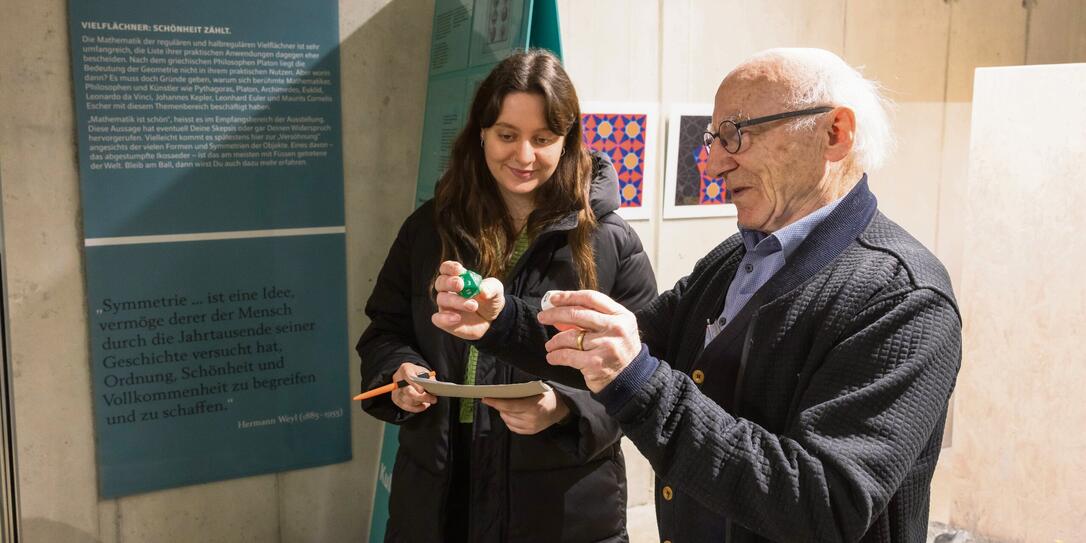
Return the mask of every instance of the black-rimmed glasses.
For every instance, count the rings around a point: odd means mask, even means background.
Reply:
[[[789,118],[819,114],[831,111],[834,107],[825,106],[781,113],[741,121],[725,120],[720,123],[716,132],[712,132],[712,125],[707,126],[703,136],[703,144],[708,152],[711,148],[714,140],[719,139],[725,150],[733,154],[738,153],[742,146],[742,128]]]

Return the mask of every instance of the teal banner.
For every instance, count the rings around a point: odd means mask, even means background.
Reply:
[[[348,358],[337,2],[329,1],[256,0],[161,2],[125,0],[71,0],[69,10],[84,227],[87,300],[100,495],[107,498],[198,483],[350,460]]]
[[[446,169],[452,145],[464,124],[476,89],[498,62],[517,50],[532,47],[547,48],[562,57],[557,0],[436,0],[429,65],[430,69],[418,178],[416,188],[416,207],[433,197],[435,184]],[[398,427],[386,424],[383,436],[370,532],[370,543],[384,542],[388,517],[388,502],[398,443]]]
[[[453,142],[463,125],[476,89],[496,63],[516,50],[531,47],[545,47],[561,55],[556,0],[436,0],[429,65],[430,69],[416,198],[416,206],[433,197],[433,187],[445,169]]]

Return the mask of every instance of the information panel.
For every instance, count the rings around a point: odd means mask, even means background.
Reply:
[[[107,498],[176,486],[350,460],[349,405],[337,7],[336,1],[236,0],[229,2],[200,0],[166,4],[128,0],[71,1],[69,7],[84,223],[87,297],[100,494]]]
[[[326,235],[93,247],[87,260],[88,289],[92,304],[91,335],[99,473],[103,497],[334,462],[350,459],[348,387],[343,346],[347,331],[342,319],[328,319],[329,308],[343,308],[343,266],[299,266],[293,263],[322,261],[322,254],[343,252],[343,241],[340,235]],[[142,277],[117,272],[117,264],[143,271]]]

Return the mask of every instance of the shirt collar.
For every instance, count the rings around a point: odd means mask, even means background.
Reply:
[[[842,197],[820,208],[798,220],[773,233],[768,235],[761,231],[739,228],[742,239],[747,252],[753,252],[763,255],[767,255],[780,251],[784,253],[784,258],[788,259],[791,255],[814,229],[834,210],[844,197]]]

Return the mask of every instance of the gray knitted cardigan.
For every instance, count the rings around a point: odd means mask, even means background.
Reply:
[[[880,213],[865,176],[717,337],[703,349],[704,323],[720,314],[728,287],[745,252],[739,235],[732,236],[699,261],[692,273],[637,314],[644,344],[641,354],[597,397],[655,469],[657,514],[661,540],[674,542],[835,541],[913,542],[925,540],[931,479],[938,458],[947,406],[961,360],[961,322],[946,271],[937,259],[905,231]],[[584,386],[579,373],[541,363],[544,339],[555,331],[541,327],[534,317],[538,309],[510,296],[505,309],[478,345],[533,374]]]

